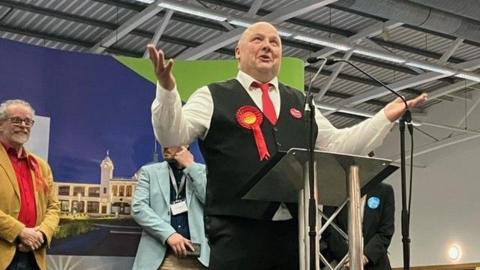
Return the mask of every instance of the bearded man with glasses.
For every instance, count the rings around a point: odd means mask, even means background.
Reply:
[[[59,219],[59,207],[54,186],[52,172],[47,162],[24,148],[24,144],[29,140],[31,129],[34,123],[34,110],[28,102],[21,100],[8,100],[0,104],[0,248],[0,269],[14,269],[18,270],[29,269],[46,269],[46,250],[58,225]]]

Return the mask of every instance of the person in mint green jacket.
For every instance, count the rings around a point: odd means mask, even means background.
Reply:
[[[133,200],[132,213],[135,220],[143,229],[133,268],[142,270],[157,269],[168,270],[173,269],[177,270],[186,269],[207,269],[209,261],[210,251],[205,233],[203,207],[205,199],[206,181],[206,170],[204,165],[195,162],[193,156],[185,146],[179,147],[168,147],[164,149],[164,162],[146,165],[141,168],[138,174],[138,183]]]

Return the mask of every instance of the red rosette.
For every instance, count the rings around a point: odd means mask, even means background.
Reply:
[[[270,158],[270,154],[267,147],[262,131],[259,126],[263,123],[263,115],[257,107],[251,106],[243,106],[236,112],[236,119],[239,124],[243,127],[247,129],[252,129],[254,137],[258,152],[259,152],[260,160],[266,160]]]

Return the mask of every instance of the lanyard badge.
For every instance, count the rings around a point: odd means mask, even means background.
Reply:
[[[177,183],[175,177],[171,168],[169,166],[169,174],[172,185],[175,191],[175,201],[169,205],[172,213],[172,215],[176,215],[187,212],[188,210],[186,202],[186,199],[179,199],[180,193],[184,190],[186,181],[186,177],[187,176],[183,175],[180,181],[180,185],[177,185]]]

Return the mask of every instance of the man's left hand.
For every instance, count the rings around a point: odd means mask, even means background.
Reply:
[[[38,249],[39,248],[43,245],[44,241],[44,239],[43,235],[39,230],[38,232],[38,228],[24,228],[20,234],[19,235],[19,239],[22,244],[34,250]]]

